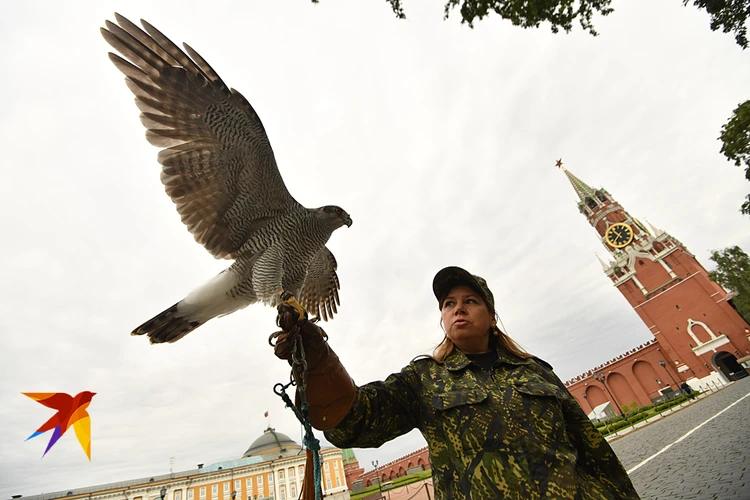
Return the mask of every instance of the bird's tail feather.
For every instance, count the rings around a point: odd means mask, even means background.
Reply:
[[[35,431],[33,434],[28,437],[25,441],[27,441],[42,434],[43,434],[43,432]]]
[[[148,335],[151,343],[172,343],[180,339],[198,327],[205,323],[205,321],[192,320],[176,315],[179,302],[141,325],[134,330],[130,335]]]

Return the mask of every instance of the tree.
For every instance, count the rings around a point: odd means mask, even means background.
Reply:
[[[750,2],[747,0],[694,0],[693,4],[700,9],[705,9],[711,16],[710,26],[711,30],[715,31],[720,28],[725,33],[734,32],[736,43],[745,50],[748,46],[747,29],[746,23],[749,16],[750,18]],[[683,5],[687,5],[690,0],[683,0]]]
[[[610,6],[612,0],[444,0],[444,19],[448,18],[452,10],[459,6],[462,22],[472,27],[475,20],[481,20],[492,12],[510,21],[514,25],[526,28],[538,28],[542,22],[550,22],[553,33],[558,33],[561,28],[566,32],[570,32],[574,21],[578,20],[583,29],[595,36],[597,35],[592,23],[592,16],[597,12],[604,17],[614,11]],[[705,9],[711,17],[710,26],[713,31],[720,29],[725,33],[734,32],[736,42],[744,49],[748,47],[746,22],[750,14],[750,2],[746,0],[693,0],[693,5],[700,9]],[[397,18],[406,19],[401,0],[386,0],[390,5]],[[691,0],[682,0],[685,6]],[[320,0],[312,0],[314,4]]]
[[[713,271],[709,272],[709,278],[718,283],[727,290],[735,293],[735,295],[731,300],[738,313],[747,321],[750,321],[750,257],[738,246],[733,246],[718,251],[714,249],[711,253],[710,259],[717,264],[717,268]]]
[[[553,33],[558,33],[561,28],[566,32],[571,32],[574,20],[578,20],[582,28],[595,36],[597,35],[592,23],[592,17],[597,12],[604,17],[614,11],[609,6],[612,0],[447,0],[444,6],[444,18],[447,19],[452,11],[458,6],[462,22],[473,28],[475,20],[481,20],[493,12],[510,21],[514,25],[526,28],[538,28],[542,22],[550,22]],[[402,0],[386,0],[390,5],[397,18],[402,19],[406,18],[402,5]],[[312,0],[314,4],[320,0]]]
[[[723,125],[719,139],[722,143],[721,153],[730,161],[733,161],[735,165],[740,167],[745,166],[745,178],[750,182],[750,99],[738,105],[729,121]],[[750,193],[741,208],[741,212],[750,216]]]

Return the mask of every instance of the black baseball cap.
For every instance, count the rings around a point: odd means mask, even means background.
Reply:
[[[486,281],[481,277],[474,275],[459,267],[451,266],[438,271],[433,280],[433,291],[438,301],[439,307],[441,307],[443,301],[450,291],[456,286],[463,285],[467,285],[479,294],[489,308],[491,312],[495,312],[494,297],[488,286]]]

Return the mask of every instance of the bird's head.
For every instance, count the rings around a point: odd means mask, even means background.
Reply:
[[[330,221],[330,222],[334,227],[336,229],[344,225],[348,227],[352,226],[352,220],[348,213],[340,207],[336,206],[325,206],[319,209],[323,214],[326,220]]]
[[[92,399],[95,394],[96,396],[96,393],[88,391],[84,391],[80,393],[80,403],[82,404],[89,403]]]

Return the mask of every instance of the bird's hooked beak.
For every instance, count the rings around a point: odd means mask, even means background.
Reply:
[[[353,222],[350,216],[347,216],[344,222],[347,227],[351,227],[351,226]]]

